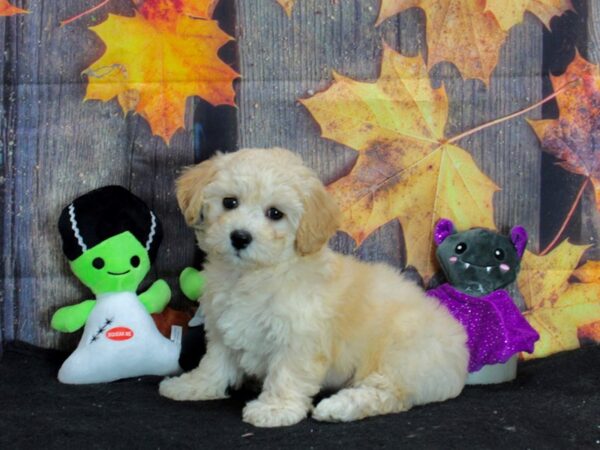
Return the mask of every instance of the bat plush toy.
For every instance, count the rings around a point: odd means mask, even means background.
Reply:
[[[428,291],[429,295],[437,298],[464,327],[467,333],[470,353],[468,384],[504,382],[516,376],[516,354],[522,351],[532,352],[539,335],[526,321],[504,287],[515,281],[528,238],[527,233],[523,227],[517,226],[512,228],[509,237],[483,227],[457,232],[451,220],[443,219],[437,223],[433,237],[437,246],[436,255],[447,282]]]

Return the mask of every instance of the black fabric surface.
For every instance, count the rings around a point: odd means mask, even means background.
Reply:
[[[56,373],[65,355],[16,343],[6,345],[0,368],[0,449],[46,448],[178,448],[212,449],[217,448],[393,448],[480,449],[491,448],[514,449],[563,449],[600,448],[600,347],[589,347],[522,364],[517,381],[488,387],[467,387],[459,397],[450,401],[418,407],[406,413],[377,417],[346,424],[325,424],[308,419],[295,426],[276,429],[257,429],[241,421],[241,412],[244,402],[256,395],[249,392],[236,393],[229,400],[206,402],[175,402],[159,397],[157,390],[159,378],[147,377],[100,385],[75,386],[63,385],[56,380]]]

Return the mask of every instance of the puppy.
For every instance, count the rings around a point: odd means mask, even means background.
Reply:
[[[177,181],[177,198],[187,223],[194,228],[199,245],[208,255],[205,271],[207,286],[201,301],[206,320],[207,352],[196,369],[177,378],[166,379],[160,385],[161,395],[176,400],[205,400],[225,398],[229,387],[239,387],[245,374],[262,380],[262,394],[243,409],[243,420],[258,427],[275,427],[295,424],[306,417],[312,406],[312,397],[325,387],[339,390],[334,395],[319,402],[312,410],[312,418],[323,421],[351,421],[374,415],[405,411],[413,406],[453,398],[461,392],[467,375],[468,353],[464,329],[446,309],[394,269],[383,264],[369,264],[334,252],[325,245],[339,227],[340,214],[337,206],[313,171],[304,166],[300,158],[287,149],[243,149],[235,153],[220,155],[186,170]]]

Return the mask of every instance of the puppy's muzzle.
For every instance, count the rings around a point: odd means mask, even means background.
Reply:
[[[249,246],[253,239],[251,234],[245,230],[235,230],[230,234],[231,244],[236,250],[242,250]]]

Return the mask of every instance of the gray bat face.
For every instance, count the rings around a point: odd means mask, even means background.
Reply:
[[[477,228],[461,232],[455,232],[447,236],[439,245],[436,252],[437,258],[450,284],[459,290],[474,296],[481,296],[506,286],[515,281],[520,265],[520,258],[516,248],[510,238],[487,229]]]

